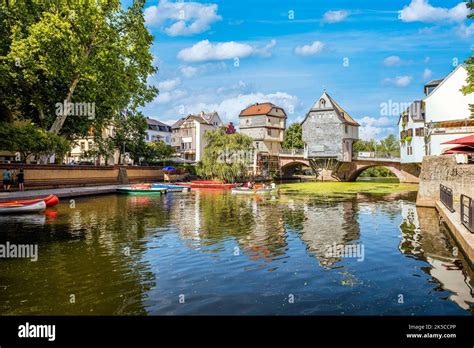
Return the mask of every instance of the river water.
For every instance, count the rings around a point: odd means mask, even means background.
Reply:
[[[173,193],[163,196],[108,195],[65,201],[44,215],[21,217],[0,217],[0,244],[38,244],[38,258],[36,262],[23,258],[0,259],[0,314],[5,315],[19,314],[86,315],[260,314],[311,315],[469,315],[474,313],[473,272],[433,209],[416,208],[414,202],[417,192],[385,195],[283,195],[271,197],[236,196],[224,191],[194,191],[190,193]]]

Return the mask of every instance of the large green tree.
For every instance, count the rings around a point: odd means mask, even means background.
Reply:
[[[302,139],[302,129],[301,124],[296,122],[297,123],[292,123],[286,130],[284,134],[284,140],[282,146],[285,149],[292,149],[290,150],[299,149],[303,149],[304,147],[304,143]]]
[[[148,85],[147,78],[157,70],[152,64],[153,56],[149,51],[154,39],[145,26],[143,14],[144,0],[135,0],[129,8],[123,9],[119,0],[76,1],[61,0],[49,1],[32,0],[28,1],[0,1],[0,115],[2,120],[29,119],[46,129],[72,137],[86,135],[91,126],[99,129],[107,125],[112,117],[125,108],[132,111],[153,99],[157,92],[155,87]],[[68,117],[67,108],[59,109],[57,104],[64,103],[95,103],[95,117]]]
[[[252,138],[246,135],[238,133],[232,134],[226,134],[224,129],[217,129],[212,131],[208,131],[204,136],[204,140],[207,144],[204,149],[202,157],[197,166],[197,174],[203,178],[223,180],[229,182],[234,182],[239,178],[247,176],[248,167],[252,162],[253,155]]]
[[[120,161],[122,161],[124,153],[129,153],[131,157],[137,164],[143,156],[146,150],[146,145],[145,138],[147,131],[147,119],[140,113],[125,112],[127,113],[119,113],[115,116],[113,121],[114,131],[112,137],[115,147],[120,151]]]
[[[0,148],[7,151],[18,152],[20,155],[19,161],[25,162],[33,156],[35,157],[37,161],[43,157],[48,158],[56,154],[56,161],[60,163],[65,155],[70,149],[71,143],[64,138],[56,134],[46,131],[28,121],[15,121],[13,122],[0,122]]]

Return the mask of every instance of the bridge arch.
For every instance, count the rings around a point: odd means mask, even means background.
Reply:
[[[309,162],[302,160],[296,160],[285,163],[281,166],[281,170],[283,178],[284,177],[289,177],[293,176],[295,170],[300,166],[309,166]]]
[[[392,166],[383,165],[379,164],[367,164],[369,165],[365,165],[357,166],[357,169],[351,172],[348,177],[347,181],[353,182],[356,181],[359,176],[367,169],[375,167],[379,167],[387,169],[397,177],[397,178],[400,182],[404,182],[405,178],[399,169],[396,168]]]

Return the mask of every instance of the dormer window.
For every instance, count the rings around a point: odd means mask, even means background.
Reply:
[[[322,98],[319,100],[319,108],[325,108],[326,100]]]

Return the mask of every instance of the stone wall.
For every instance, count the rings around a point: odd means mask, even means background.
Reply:
[[[311,111],[302,125],[302,139],[305,143],[307,147],[309,157],[334,157],[342,161],[343,126],[333,109],[328,111]]]
[[[163,181],[164,174],[160,167],[111,166],[84,166],[54,165],[0,164],[0,173],[7,168],[18,171],[21,166],[24,170],[25,176],[25,187],[29,189],[34,188],[50,188],[69,187],[120,184],[119,169],[122,168],[126,170],[126,176],[130,183],[148,182],[157,181]],[[182,179],[182,175],[172,177],[175,179]]]
[[[460,194],[464,194],[474,198],[474,165],[462,164],[464,165],[457,164],[453,155],[445,155],[443,156],[425,156],[423,159],[420,177],[420,181],[417,202],[417,206],[435,207],[435,202],[439,199],[440,183],[452,189],[454,197],[454,208],[459,211]]]

